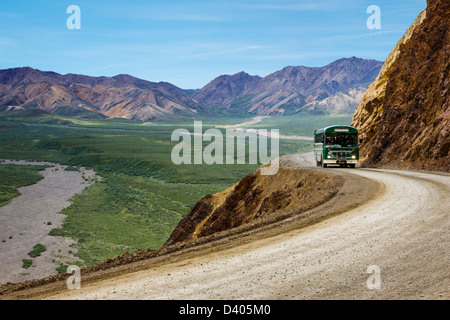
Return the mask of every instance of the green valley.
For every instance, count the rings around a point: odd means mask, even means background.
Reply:
[[[78,240],[75,247],[78,251],[75,255],[84,260],[87,266],[139,249],[156,249],[163,245],[174,228],[196,202],[207,194],[218,192],[227,188],[258,168],[260,164],[194,165],[174,165],[171,160],[171,150],[177,143],[170,140],[172,131],[181,127],[193,132],[194,119],[181,117],[150,123],[118,119],[84,119],[46,113],[40,110],[0,112],[0,159],[31,160],[46,161],[68,165],[72,168],[85,167],[94,169],[102,178],[72,199],[73,204],[60,213],[67,215],[61,228],[54,228],[50,234],[70,237]],[[296,115],[292,116],[265,118],[262,122],[249,126],[255,128],[280,129],[280,134],[299,135],[310,135],[314,127],[335,120],[330,116],[318,116]],[[304,152],[312,149],[312,141],[280,139],[280,154]],[[197,117],[203,121],[203,130],[242,122],[251,119],[242,117],[206,118]],[[336,119],[340,123],[350,121],[351,116],[343,116]],[[2,180],[6,174],[3,169]]]

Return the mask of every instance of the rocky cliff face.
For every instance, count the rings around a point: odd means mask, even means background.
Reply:
[[[426,10],[420,14],[388,56],[377,78],[368,88],[356,109],[353,118],[352,125],[358,128],[364,141],[361,150],[363,165],[380,165],[401,168],[411,168],[450,171],[450,158],[449,154],[450,142],[449,134],[450,126],[449,80],[450,60],[450,1],[428,0]]]
[[[260,174],[260,169],[249,175],[233,186],[219,193],[207,195],[193,206],[188,215],[177,225],[166,244],[191,240],[210,235],[223,231],[246,225],[265,222],[283,218],[293,214],[298,214],[316,206],[330,199],[335,194],[342,183],[339,177],[329,175],[323,172],[287,168],[282,165],[277,174],[272,176]]]

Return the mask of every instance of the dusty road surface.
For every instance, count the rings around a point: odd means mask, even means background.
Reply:
[[[449,213],[450,175],[444,174],[373,169],[349,169],[329,168],[324,170],[345,176],[346,182],[337,196],[330,201],[311,211],[311,215],[319,213],[335,212],[327,218],[313,224],[303,225],[293,218],[268,227],[166,256],[145,261],[81,278],[81,289],[68,290],[64,283],[55,284],[19,291],[9,298],[56,299],[448,299],[450,234]],[[293,167],[309,164],[310,158],[292,156],[288,159]]]
[[[70,199],[76,194],[81,192],[93,182],[89,179],[95,176],[95,171],[82,168],[78,171],[68,171],[64,170],[67,166],[46,162],[34,162],[3,160],[2,163],[9,164],[25,165],[29,164],[51,166],[39,172],[44,178],[35,184],[19,188],[20,195],[12,199],[10,203],[0,208],[0,284],[11,282],[15,283],[31,279],[36,279],[55,274],[60,262],[69,260],[72,262],[77,260],[71,252],[77,251],[69,246],[76,241],[70,238],[49,236],[50,229],[61,227],[65,215],[58,213],[63,209],[71,204]],[[38,242],[48,249],[36,258],[31,258],[28,254]],[[34,261],[28,269],[23,268],[22,259],[28,259]]]

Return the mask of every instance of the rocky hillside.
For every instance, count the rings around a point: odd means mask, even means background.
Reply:
[[[284,68],[265,77],[251,76],[243,72],[229,76],[220,76],[192,95],[193,99],[204,105],[220,105],[232,110],[237,108],[260,115],[277,115],[293,113],[304,111],[319,113],[353,112],[356,105],[368,85],[374,80],[382,66],[382,62],[351,57],[352,58],[342,58],[322,67],[291,66]]]
[[[226,75],[218,77],[201,89],[193,92],[181,89],[167,82],[154,83],[126,75],[119,75],[112,77],[94,77],[72,74],[63,75],[53,72],[46,72],[26,67],[0,70],[0,107],[9,109],[23,109],[38,108],[68,116],[81,115],[125,118],[145,121],[151,119],[180,114],[193,115],[198,113],[212,115],[226,111],[233,114],[276,115],[295,113],[303,110],[314,113],[335,113],[352,112],[366,87],[377,75],[382,63],[374,60],[366,60],[353,57],[348,59],[343,58],[323,67],[317,68],[301,67],[287,67],[263,78],[242,72],[230,76]]]
[[[358,128],[364,141],[361,150],[364,165],[380,165],[401,168],[411,168],[450,171],[450,139],[449,135],[450,125],[449,79],[450,63],[450,2],[442,0],[428,0],[426,10],[421,13],[399,41],[386,60],[377,78],[368,88],[356,109],[353,118],[352,125]]]
[[[52,72],[45,72],[27,67],[10,69],[0,70],[0,106],[6,106],[10,108],[39,108],[51,112],[59,112],[65,115],[74,115],[89,112],[110,117],[126,118],[140,120],[146,120],[158,117],[171,115],[177,112],[195,113],[202,108],[189,98],[189,93],[168,83],[155,83],[143,80],[127,75],[120,75],[113,77],[92,77],[83,75],[69,74],[63,75]]]
[[[175,228],[166,244],[171,244],[184,241],[192,240],[242,226],[281,219],[294,214],[299,214],[324,202],[334,196],[342,182],[338,176],[334,176],[318,171],[287,168],[281,165],[278,173],[272,176],[260,174],[260,169],[249,175],[233,186],[219,193],[207,195],[193,206],[188,214]]]
[[[233,75],[221,75],[213,80],[201,89],[194,92],[193,98],[197,101],[205,105],[225,105],[229,103],[249,90],[262,78],[258,76],[252,76],[245,72],[240,72]]]

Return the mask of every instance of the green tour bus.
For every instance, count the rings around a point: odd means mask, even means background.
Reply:
[[[327,167],[330,164],[336,164],[346,168],[348,166],[354,168],[358,162],[359,158],[358,139],[358,133],[357,129],[351,126],[335,125],[315,130],[314,133],[314,152],[317,166]]]

